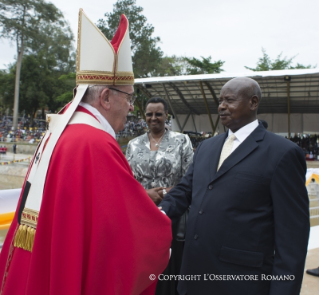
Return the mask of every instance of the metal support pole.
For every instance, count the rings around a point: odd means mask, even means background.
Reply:
[[[195,115],[191,114],[193,122],[194,128],[195,128],[195,132],[197,132],[196,124],[195,123],[194,116]]]
[[[291,137],[290,130],[290,81],[291,77],[290,76],[286,76],[285,79],[287,82],[287,105],[288,121],[288,139],[292,138]]]
[[[213,133],[214,131],[214,126],[211,116],[209,109],[208,104],[205,93],[203,87],[201,80],[199,83],[200,83],[200,84],[202,95],[204,99],[205,104],[207,112],[210,122]]]
[[[142,108],[140,103],[138,99],[136,99],[135,102],[139,109],[141,113],[141,115],[146,122],[146,120],[145,113],[143,108]]]
[[[135,89],[136,88],[143,92],[144,94],[147,98],[151,98],[152,96],[150,92],[141,85],[135,85]],[[142,103],[138,101],[137,100],[136,98],[137,105],[139,108],[142,114],[143,119],[146,120],[145,115],[145,111],[143,107],[143,101]]]
[[[163,86],[167,101],[168,101],[170,108],[172,112],[180,130],[180,132],[182,132],[182,128],[178,118],[173,107],[171,103],[171,101],[169,97],[168,93],[164,84],[161,85]]]
[[[191,111],[187,116],[182,127],[181,133],[182,132],[183,132],[187,122],[191,114]]]
[[[219,118],[220,118],[218,114],[217,113],[217,118],[215,124],[212,136],[214,136],[215,133],[219,122]]]
[[[186,100],[183,94],[179,88],[173,83],[171,83],[170,81],[169,86],[173,88],[179,96],[184,104],[186,105],[189,110],[198,115],[199,115],[199,112],[195,110],[197,109],[192,108]]]
[[[208,84],[210,83],[206,81],[204,82],[207,87],[211,93],[215,102],[217,107],[219,106],[219,102],[214,90],[210,84]]]

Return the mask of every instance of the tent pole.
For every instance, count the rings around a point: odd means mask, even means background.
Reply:
[[[285,76],[285,81],[287,81],[287,105],[288,121],[288,139],[292,138],[291,137],[290,130],[290,83],[291,77],[289,76]]]
[[[218,113],[217,117],[214,128],[212,136],[213,137],[216,132],[217,127],[219,122],[219,115]]]
[[[186,125],[186,123],[187,123],[189,118],[192,113],[191,111],[190,111],[186,118],[182,127],[181,133],[182,132],[183,132]]]
[[[138,107],[141,113],[141,115],[146,122],[145,111],[143,107],[143,101],[140,102],[137,98],[136,100],[136,104]],[[152,95],[141,85],[136,85],[134,86],[138,89],[137,91],[139,90],[143,92],[144,94],[148,99],[152,97]]]
[[[191,114],[193,122],[194,128],[195,128],[195,132],[197,132],[196,124],[195,123],[194,116],[195,115]]]
[[[170,99],[166,88],[164,84],[162,84],[166,97],[167,100],[169,104],[171,110],[177,123],[180,130],[180,132],[182,132],[182,128],[178,118],[175,111],[173,107]]]
[[[144,111],[138,99],[136,99],[135,102],[139,109],[142,117],[144,120],[145,122],[146,120],[146,119]]]
[[[199,83],[200,83],[200,84],[202,95],[204,99],[205,104],[207,112],[210,122],[212,130],[213,133],[214,131],[214,126],[211,116],[210,111],[208,105],[208,104],[205,93],[203,87],[201,80]]]

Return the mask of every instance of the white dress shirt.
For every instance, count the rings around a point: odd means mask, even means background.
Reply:
[[[233,143],[233,147],[232,148],[231,153],[250,135],[258,126],[258,121],[256,118],[256,120],[244,126],[234,133],[229,129],[228,136],[226,139],[226,141],[228,137],[233,134],[237,137],[236,138]]]
[[[98,120],[102,126],[104,130],[116,139],[116,135],[114,130],[106,119],[97,109],[86,103],[82,102],[80,102],[79,105],[86,109],[94,115]]]

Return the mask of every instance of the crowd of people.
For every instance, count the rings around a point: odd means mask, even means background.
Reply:
[[[128,119],[128,121],[126,122],[124,130],[120,131],[117,135],[119,137],[129,137],[138,136],[145,133],[147,130],[147,125],[144,119],[138,118],[134,118],[132,119]]]
[[[299,134],[295,134],[291,139],[291,141],[295,142],[297,145],[301,147],[304,153],[307,160],[319,160],[319,136],[316,134],[311,135],[309,134],[302,134],[304,135]]]
[[[4,115],[0,119],[0,142],[13,142],[26,141],[32,143],[39,142],[43,135],[46,129],[46,124],[44,120],[33,120],[31,124],[29,118],[19,120],[18,128],[14,131],[12,129],[12,118]],[[315,134],[296,134],[290,139],[296,144],[301,147],[307,160],[319,160],[319,135]],[[117,138],[124,137],[134,137],[139,136],[149,131],[146,121],[144,119],[128,117],[128,119],[123,130],[118,132]],[[189,135],[194,150],[198,147],[201,142],[211,137],[211,133],[206,135],[201,132],[192,132],[186,131],[182,133]],[[165,123],[166,129],[170,129],[171,123],[168,119]]]
[[[15,142],[24,141],[32,143],[36,143],[40,141],[46,129],[46,124],[44,120],[34,120],[30,125],[29,119],[21,120],[18,127],[14,132],[12,129],[12,120],[4,115],[0,120],[0,142]],[[319,160],[319,135],[315,134],[296,134],[290,139],[296,144],[301,147],[307,160]],[[126,137],[134,137],[139,136],[149,131],[146,121],[140,118],[131,118],[126,122],[124,130],[118,132],[117,138]],[[211,137],[211,134],[206,135],[201,132],[190,132],[186,131],[182,133],[189,135],[194,151],[198,147],[201,142]],[[165,123],[165,128],[170,129],[171,122],[167,120]]]
[[[46,124],[44,120],[37,120],[35,119],[30,122],[29,118],[21,118],[19,121],[18,128],[15,130],[13,130],[12,125],[12,118],[5,115],[0,116],[0,142],[13,142],[26,141],[31,143],[39,141],[43,135],[46,129]]]

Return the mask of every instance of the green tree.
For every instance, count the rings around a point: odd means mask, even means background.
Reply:
[[[185,61],[184,57],[179,57],[174,55],[172,56],[164,56],[161,60],[154,72],[154,76],[175,76],[186,75],[186,67],[188,63]]]
[[[60,79],[62,73],[56,65],[54,64],[49,56],[38,54],[28,54],[23,56],[23,61],[21,69],[20,82],[20,108],[26,116],[29,116],[32,120],[39,109],[43,110],[43,115],[46,108],[53,113],[65,103],[58,100],[58,97],[71,90],[75,83],[73,78],[72,81]],[[2,98],[3,105],[5,109],[12,109],[13,105],[12,97],[14,93],[14,83],[16,67],[13,63],[5,74],[0,75],[0,98]],[[67,102],[72,99],[72,94],[71,97]]]
[[[16,43],[17,55],[14,98],[14,118],[13,125],[15,129],[17,126],[17,121],[19,105],[19,91],[21,67],[24,53],[35,48],[35,44],[41,44],[43,40],[47,39],[48,33],[51,34],[48,28],[48,23],[51,27],[65,27],[66,25],[62,14],[52,3],[48,3],[43,0],[2,0],[0,4],[0,37],[8,39]]]
[[[13,108],[13,103],[12,99],[14,92],[14,84],[15,74],[13,69],[12,71],[12,65],[9,65],[9,69],[4,70],[0,71],[3,73],[0,76],[0,95],[2,100],[2,104],[3,104],[5,108]]]
[[[0,70],[0,106],[2,115],[4,114],[7,109],[12,109],[13,106],[12,99],[14,92],[14,83],[15,75],[8,70]]]
[[[47,104],[49,99],[48,94],[46,90],[50,87],[50,71],[46,66],[41,63],[42,59],[34,55],[24,55],[21,71],[20,101],[20,109],[25,110],[23,111],[33,119],[38,109],[45,108]]]
[[[211,60],[211,56],[210,56],[206,58],[202,56],[201,57],[202,60],[195,58],[196,57],[190,58],[184,57],[184,59],[187,63],[186,68],[186,72],[188,75],[207,74],[215,73],[219,73],[224,70],[221,68],[225,62],[220,60],[217,61],[212,63]]]
[[[224,62],[220,60],[213,63],[212,64],[210,55],[208,58],[201,57],[202,61],[196,58],[180,57],[174,55],[172,56],[166,56],[161,59],[161,63],[159,65],[155,70],[155,76],[172,76],[187,75],[206,74],[215,73],[219,73],[224,70],[221,68]]]
[[[279,54],[276,59],[272,60],[266,52],[266,51],[263,47],[262,50],[263,56],[258,60],[256,68],[252,68],[245,66],[245,68],[254,71],[269,71],[274,70],[295,69],[308,69],[317,67],[315,65],[314,67],[310,65],[306,66],[298,63],[294,66],[292,65],[293,61],[296,56],[289,58],[286,57],[282,58],[282,53]]]
[[[161,38],[153,36],[154,28],[152,25],[147,23],[147,18],[142,14],[143,8],[139,6],[136,6],[136,0],[118,0],[113,7],[113,12],[109,13],[105,13],[105,19],[99,19],[97,25],[109,40],[112,39],[118,27],[121,14],[125,14],[129,21],[132,55],[134,76],[138,78],[152,76],[160,63],[163,53],[157,45]]]
[[[64,92],[60,95],[57,97],[55,101],[57,102],[59,106],[63,106],[72,100],[73,96],[73,92],[72,89],[75,88],[76,74],[74,73],[67,73],[69,74],[65,74],[59,77],[59,80],[64,82],[64,84],[69,86],[66,92]]]
[[[53,28],[49,25],[42,31],[49,31],[51,32],[46,39],[43,39],[41,44],[36,45],[37,50],[33,50],[33,54],[37,56],[39,64],[42,70],[47,72],[46,81],[46,93],[48,98],[45,104],[52,113],[65,104],[57,99],[65,92],[71,92],[75,86],[75,78],[72,81],[68,80],[58,79],[62,76],[72,72],[74,77],[76,59],[76,55],[72,46],[73,35],[68,25],[63,28],[57,26]],[[67,102],[72,101],[72,95],[71,97]]]
[[[20,108],[24,114],[33,118],[38,109],[42,108],[44,116],[44,109],[47,108],[53,112],[63,105],[57,98],[65,92],[71,92],[75,85],[75,81],[69,81],[59,80],[59,77],[75,70],[75,54],[71,52],[73,35],[68,27],[64,28],[63,30],[59,27],[51,27],[48,25],[43,28],[43,30],[51,33],[46,38],[42,38],[41,41],[35,40],[30,47],[27,54],[24,55],[20,76]],[[3,79],[7,82],[0,86],[0,95],[3,93],[5,105],[11,110],[13,93],[14,79],[11,78],[15,76],[16,69],[16,65],[11,65],[7,71],[8,73]]]

